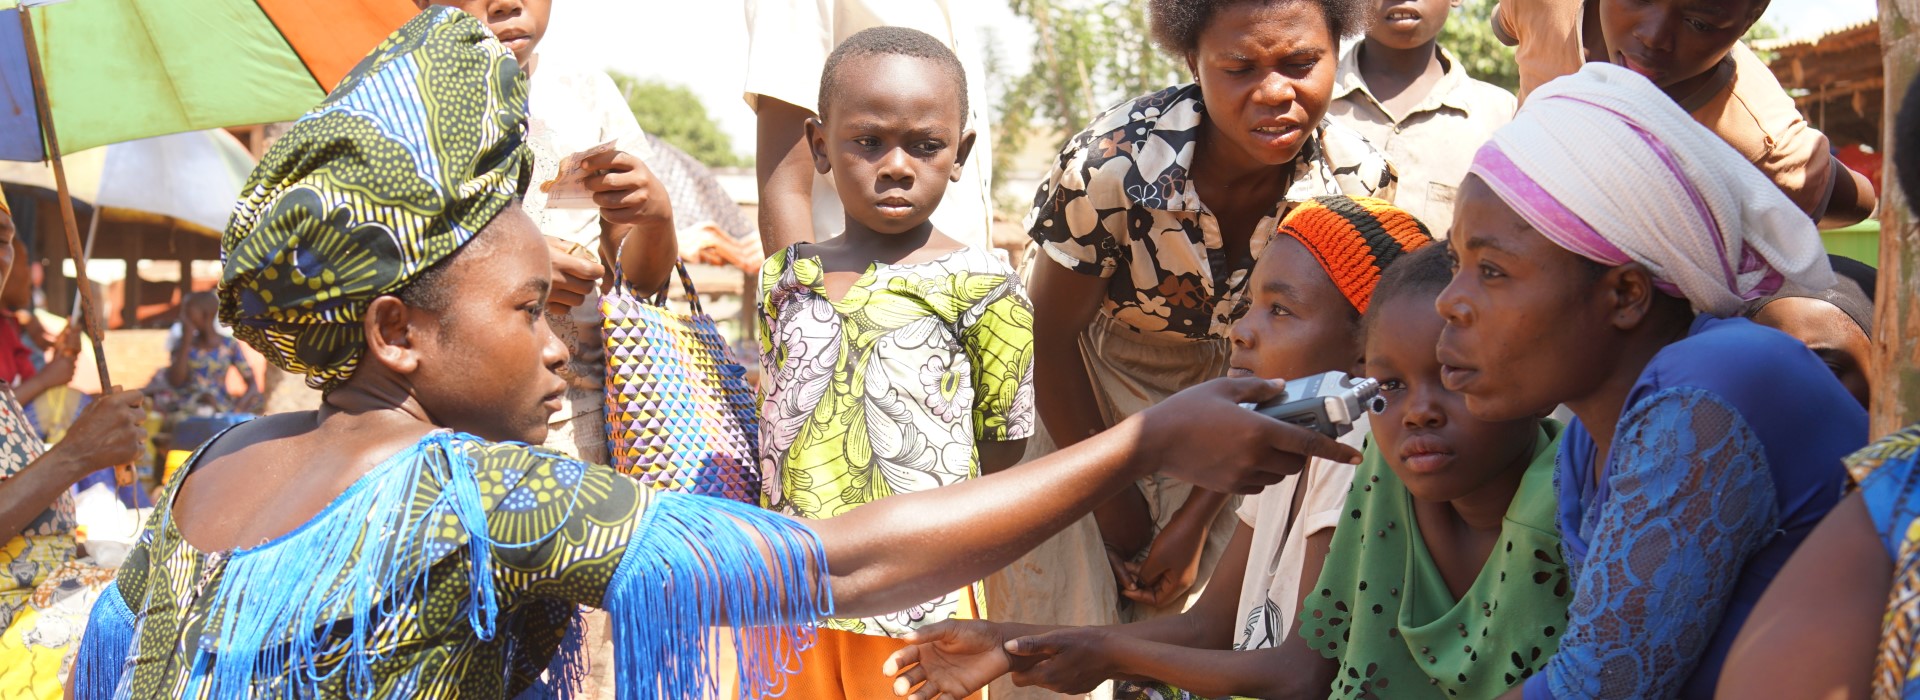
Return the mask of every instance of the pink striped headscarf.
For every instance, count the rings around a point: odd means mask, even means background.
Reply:
[[[1699,311],[1725,316],[1735,315],[1747,301],[1775,294],[1784,288],[1811,291],[1830,287],[1835,281],[1814,223],[1755,167],[1642,76],[1609,64],[1590,63],[1577,73],[1550,82],[1533,92],[1512,123],[1498,130],[1478,152],[1470,169],[1535,229],[1561,247],[1603,265],[1642,264],[1652,272],[1663,291],[1686,299]]]

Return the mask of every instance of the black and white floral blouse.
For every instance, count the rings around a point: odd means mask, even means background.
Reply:
[[[1075,271],[1111,279],[1102,311],[1126,325],[1143,332],[1175,334],[1196,340],[1225,338],[1238,313],[1234,304],[1243,291],[1250,269],[1227,260],[1216,216],[1199,200],[1190,172],[1206,112],[1198,85],[1189,83],[1150,94],[1113,108],[1068,142],[1048,179],[1041,184],[1026,223],[1031,238],[1057,263]],[[1255,260],[1277,232],[1278,221],[1297,203],[1318,196],[1342,194],[1393,199],[1397,176],[1385,157],[1356,132],[1324,118],[1299,153],[1294,181],[1271,214],[1258,223],[1249,245]]]

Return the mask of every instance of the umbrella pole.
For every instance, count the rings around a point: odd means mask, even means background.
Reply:
[[[47,154],[54,171],[64,231],[70,250],[74,253],[82,308],[82,317],[93,352],[102,392],[118,390],[112,383],[102,345],[104,330],[93,295],[92,285],[88,272],[88,252],[81,243],[49,103],[44,76],[31,21],[31,9],[23,5],[19,14],[25,51],[41,127],[46,140]],[[136,482],[133,465],[116,466],[115,475],[118,486],[127,486]],[[96,223],[100,213],[96,206],[94,215]]]
[[[24,6],[19,14],[26,54],[41,127],[46,139],[49,160],[54,172],[63,226],[69,247],[75,256],[84,325],[93,349],[100,383],[103,392],[113,385],[101,345],[104,329],[99,318],[88,270],[87,251],[83,248],[77,229],[76,221],[46,90],[46,86],[31,21],[31,11]]]

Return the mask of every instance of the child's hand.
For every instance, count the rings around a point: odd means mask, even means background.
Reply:
[[[1005,650],[1016,659],[1016,663],[1025,662],[1029,667],[1014,672],[1012,678],[1018,686],[1037,686],[1059,693],[1075,695],[1088,693],[1117,673],[1110,667],[1108,647],[1114,637],[1104,629],[1097,627],[1073,627],[1015,639],[1005,643]]]
[[[581,163],[590,173],[584,182],[600,209],[601,218],[613,224],[640,226],[672,221],[672,208],[664,186],[638,157],[624,151],[610,150],[584,159]]]
[[[1011,662],[1003,647],[1005,641],[999,625],[988,621],[968,620],[947,620],[918,629],[905,638],[911,644],[890,656],[883,666],[883,672],[894,679],[893,690],[895,695],[916,700],[955,700],[969,696],[1010,670]]]
[[[1122,595],[1131,599],[1138,590],[1139,582],[1138,567],[1132,562],[1114,545],[1108,544],[1103,547],[1112,573],[1115,579],[1116,590]]]
[[[247,413],[256,414],[263,413],[260,409],[264,406],[265,400],[264,394],[254,387],[249,386],[245,393],[234,402],[234,410],[239,413]]]
[[[1121,594],[1134,602],[1155,607],[1166,606],[1180,599],[1192,586],[1196,579],[1211,518],[1201,522],[1196,518],[1181,518],[1179,512],[1154,540],[1145,559],[1135,567],[1139,588],[1122,589]]]

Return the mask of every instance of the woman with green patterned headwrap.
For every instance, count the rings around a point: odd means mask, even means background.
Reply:
[[[117,580],[95,606],[75,671],[77,697],[509,697],[548,680],[577,679],[577,644],[562,643],[578,605],[604,607],[612,622],[622,697],[687,698],[713,691],[713,628],[730,625],[744,691],[756,696],[778,691],[811,622],[831,614],[872,615],[905,607],[986,575],[1159,464],[1212,489],[1245,493],[1297,469],[1300,455],[1358,458],[1329,439],[1243,411],[1235,403],[1270,398],[1276,388],[1260,380],[1224,381],[1188,392],[1086,444],[1035,464],[953,487],[876,502],[842,517],[805,523],[742,505],[682,494],[654,494],[609,469],[536,447],[564,383],[557,372],[566,354],[542,314],[550,284],[548,253],[529,217],[513,204],[525,186],[525,81],[508,52],[471,16],[434,7],[399,29],[270,150],[248,184],[223,241],[227,265],[220,289],[222,319],[278,366],[306,375],[326,396],[320,411],[269,416],[232,429],[203,446],[174,479]]]

